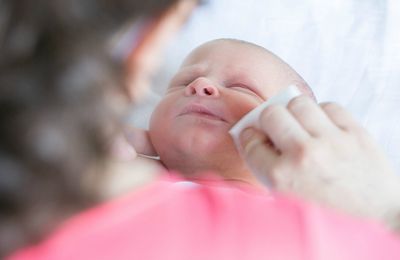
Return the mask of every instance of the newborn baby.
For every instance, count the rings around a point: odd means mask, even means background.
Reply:
[[[161,161],[168,170],[175,170],[190,179],[208,178],[205,173],[210,172],[217,175],[226,181],[231,181],[249,184],[253,187],[262,186],[240,156],[228,131],[247,113],[265,101],[290,85],[296,85],[302,93],[315,99],[312,92],[306,83],[289,65],[267,50],[259,46],[238,40],[221,39],[206,43],[195,49],[184,61],[179,71],[172,80],[165,96],[152,114],[149,133],[135,131],[134,136],[130,141],[139,153],[150,154],[151,150],[160,156]],[[398,192],[398,176],[391,172],[383,158],[366,133],[357,124],[355,133],[342,131],[337,126],[330,122],[336,129],[337,136],[317,140],[322,148],[317,152],[334,161],[324,160],[316,166],[316,172],[309,169],[296,168],[292,175],[282,175],[281,182],[275,182],[275,189],[291,193],[309,200],[359,216],[371,217],[382,221],[391,228],[400,230]],[[350,117],[336,106],[330,106],[342,120],[353,122]],[[350,160],[368,165],[366,169],[351,165],[347,168],[342,165]],[[288,161],[288,167],[295,167],[297,163]],[[326,173],[327,168],[331,169],[328,174],[333,174],[327,180]],[[332,151],[340,154],[333,154],[340,157],[329,157]],[[263,142],[270,146],[268,137]],[[297,186],[290,186],[291,180],[295,182]],[[263,162],[269,162],[271,158],[264,158]],[[282,132],[283,137],[289,133]]]
[[[231,137],[228,132],[230,128],[248,112],[291,84],[297,85],[303,93],[313,96],[311,90],[302,78],[287,64],[278,57],[262,47],[243,41],[227,39],[221,39],[208,42],[200,46],[190,53],[172,80],[164,97],[156,108],[151,117],[149,134],[151,142],[165,167],[170,170],[175,170],[189,177],[195,178],[200,174],[206,172],[212,172],[227,180],[240,181],[255,185],[260,185],[244,162],[240,157]]]

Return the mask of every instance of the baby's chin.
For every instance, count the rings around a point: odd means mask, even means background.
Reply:
[[[162,160],[164,158],[170,160],[190,160],[200,158],[208,158],[218,157],[222,155],[236,156],[237,154],[236,149],[231,139],[227,134],[220,136],[218,134],[208,133],[199,133],[195,134],[191,133],[184,133],[186,134],[177,135],[172,138],[167,139],[159,139],[158,142],[153,143]]]
[[[224,169],[233,165],[237,165],[241,159],[237,153],[232,151],[228,152],[224,152],[218,151],[218,152],[214,149],[193,149],[189,150],[181,150],[163,154],[159,156],[161,160],[168,170],[174,170],[179,172],[183,174],[188,174],[190,177],[194,174],[209,172],[218,173]]]
[[[183,152],[201,154],[208,153],[213,154],[223,152],[227,152],[235,148],[233,143],[228,133],[227,132],[209,131],[201,131],[194,133],[186,133],[177,140],[176,141],[177,148]]]

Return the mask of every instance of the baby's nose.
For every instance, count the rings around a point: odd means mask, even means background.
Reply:
[[[219,91],[215,84],[211,81],[205,78],[198,78],[187,86],[185,90],[185,95],[188,96],[196,95],[201,96],[208,97],[206,96],[213,97],[218,97],[219,95]]]

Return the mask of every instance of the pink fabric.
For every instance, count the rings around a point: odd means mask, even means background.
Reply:
[[[400,259],[400,241],[377,225],[339,215],[290,198],[255,190],[248,190],[217,182],[206,183],[194,183],[175,178],[160,180],[141,190],[84,212],[67,221],[42,244],[16,252],[10,259],[18,260],[29,259],[53,260],[58,259],[97,259],[169,259],[173,260],[186,259],[254,259],[305,260],[322,259],[326,260],[385,259]]]

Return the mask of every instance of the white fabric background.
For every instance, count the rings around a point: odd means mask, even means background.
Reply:
[[[132,119],[136,125],[146,127],[150,113],[164,91],[170,78],[174,74],[183,58],[195,47],[208,40],[225,37],[242,39],[262,45],[278,55],[298,71],[313,89],[319,101],[334,101],[340,103],[353,113],[359,121],[379,142],[400,175],[400,22],[400,0],[231,0],[211,0],[208,4],[197,9],[179,35],[169,44],[160,73],[156,77],[152,92],[135,111]]]

